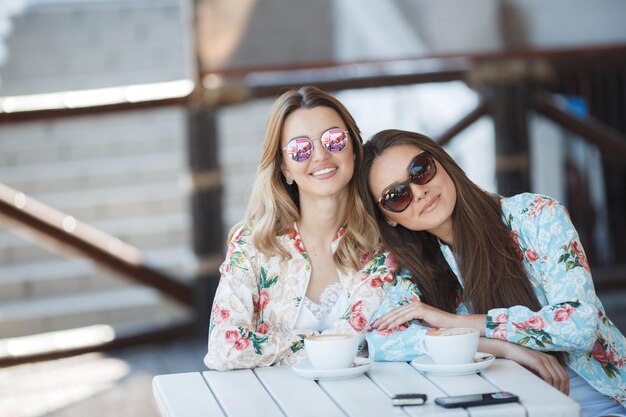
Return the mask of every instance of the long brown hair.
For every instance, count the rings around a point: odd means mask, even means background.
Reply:
[[[287,259],[291,256],[278,242],[278,236],[291,232],[295,222],[300,219],[298,184],[288,185],[281,171],[281,137],[283,126],[287,117],[297,110],[303,108],[309,109],[322,106],[335,110],[343,120],[347,128],[355,157],[355,170],[348,186],[348,197],[345,224],[346,231],[333,256],[337,267],[343,270],[360,270],[360,256],[371,252],[380,241],[376,225],[363,206],[366,196],[360,196],[356,177],[359,171],[363,155],[362,139],[358,126],[348,111],[336,98],[313,86],[306,86],[299,89],[290,89],[277,98],[271,110],[261,156],[244,222],[252,229],[252,241],[255,247],[264,254],[277,255]],[[229,241],[233,234],[242,224],[238,224],[231,229]]]
[[[454,253],[464,284],[462,299],[472,313],[485,313],[494,308],[508,308],[515,305],[524,305],[536,312],[541,308],[521,261],[518,257],[510,231],[503,221],[499,198],[486,192],[469,180],[463,171],[441,146],[428,137],[417,133],[398,130],[384,130],[374,135],[365,145],[359,185],[363,194],[368,193],[370,198],[366,203],[366,209],[377,221],[383,245],[397,257],[400,265],[408,269],[421,292],[423,302],[449,312],[455,312],[454,300],[458,287],[457,281],[440,251],[438,239],[426,231],[412,231],[400,225],[392,227],[388,224],[382,209],[376,203],[378,196],[372,195],[367,183],[374,160],[387,149],[401,144],[410,145],[431,153],[450,177],[456,189],[457,197],[453,213]]]

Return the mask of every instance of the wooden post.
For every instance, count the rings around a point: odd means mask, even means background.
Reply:
[[[196,314],[198,334],[207,334],[210,311],[214,294],[219,278],[218,268],[223,258],[225,239],[223,231],[221,203],[222,195],[222,185],[218,159],[218,140],[214,106],[194,106],[190,104],[188,112],[188,148],[189,172],[191,196],[190,201],[191,207],[193,247],[197,262],[196,273]]]
[[[508,196],[523,192],[531,191],[530,184],[530,167],[529,144],[527,122],[527,115],[529,102],[528,97],[528,88],[522,83],[507,85],[497,85],[490,87],[492,99],[492,111],[495,134],[496,172],[496,181],[499,194]]]
[[[553,71],[551,66],[547,61],[539,59],[513,58],[485,58],[477,61],[468,75],[468,83],[481,94],[484,102],[489,102],[495,130],[496,176],[498,193],[505,196],[531,191],[530,182],[530,160],[527,116],[531,104],[529,96],[533,87],[548,82],[553,76]],[[482,151],[477,148],[476,152]]]

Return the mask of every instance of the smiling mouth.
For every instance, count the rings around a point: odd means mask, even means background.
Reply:
[[[312,173],[311,175],[315,177],[315,176],[319,176],[327,174],[336,170],[338,168],[326,168]]]
[[[424,214],[430,212],[437,204],[440,197],[440,195],[438,195],[432,199],[431,200],[428,204],[425,205],[421,211],[420,214]]]

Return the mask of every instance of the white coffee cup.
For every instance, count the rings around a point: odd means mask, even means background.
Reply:
[[[331,370],[342,369],[351,367],[356,356],[357,352],[359,339],[357,335],[347,334],[323,334],[312,336],[304,340],[305,348],[311,363],[316,369],[323,370]]]
[[[442,328],[440,329],[433,329],[426,333],[423,340],[423,348],[435,364],[450,365],[472,363],[476,354],[479,340],[479,334],[478,330],[470,328]]]

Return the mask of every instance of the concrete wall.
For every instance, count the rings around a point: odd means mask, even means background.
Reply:
[[[563,47],[609,43],[626,43],[626,26],[623,21],[626,16],[626,2],[619,0],[596,0],[592,1],[582,0],[502,0],[502,33],[507,45],[514,46]]]
[[[0,95],[16,95],[104,87],[181,79],[188,75],[190,66],[183,32],[180,4],[178,0],[105,0],[93,2],[60,1],[44,3],[40,0],[12,18],[13,29],[5,40],[9,55],[0,69]]]

